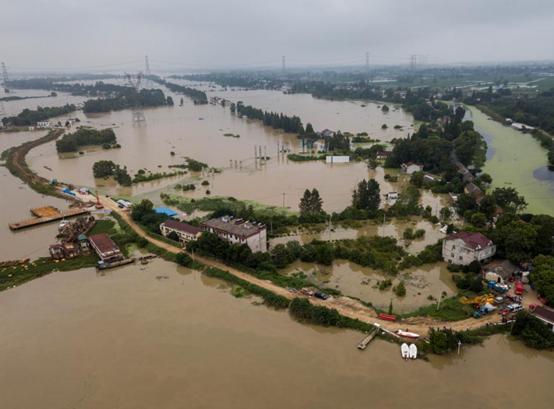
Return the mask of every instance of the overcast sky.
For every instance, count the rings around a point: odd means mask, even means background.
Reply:
[[[0,12],[0,61],[5,61],[10,70],[80,69],[89,71],[139,67],[147,54],[154,70],[159,69],[281,66],[281,55],[286,55],[287,66],[364,64],[366,51],[370,51],[372,62],[379,64],[407,64],[411,54],[422,55],[430,63],[488,62],[526,60],[553,60],[554,0],[248,0],[4,0]]]

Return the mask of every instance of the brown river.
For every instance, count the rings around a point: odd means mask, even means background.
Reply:
[[[553,398],[554,354],[534,352],[502,336],[494,336],[481,347],[463,348],[461,356],[431,358],[429,362],[401,360],[398,345],[377,341],[362,353],[355,347],[363,335],[355,332],[307,326],[293,321],[286,312],[278,312],[256,304],[252,298],[234,299],[223,283],[158,260],[146,266],[131,266],[100,275],[93,269],[55,273],[0,294],[0,394],[3,408],[15,409],[46,408],[283,408],[354,408],[363,407],[404,408],[549,408]]]
[[[362,353],[355,347],[363,335],[356,332],[303,325],[292,320],[286,312],[278,312],[258,304],[257,298],[234,298],[225,283],[156,259],[147,266],[134,265],[99,274],[93,269],[54,273],[0,294],[0,409],[92,408],[358,408],[364,406],[391,408],[550,408],[553,400],[554,353],[533,351],[503,335],[490,338],[482,347],[463,348],[461,356],[431,357],[429,361],[402,361],[397,345],[378,340]],[[112,158],[137,169],[145,166],[151,170],[187,155],[223,168],[231,157],[247,156],[255,143],[267,143],[268,152],[278,139],[297,147],[295,138],[231,116],[222,107],[207,106],[199,107],[186,103],[184,107],[162,108],[146,111],[147,126],[133,127],[130,122],[131,112],[125,111],[87,119],[96,125],[118,124],[116,131],[123,148],[119,151],[87,151],[81,158],[59,159],[51,143],[30,152],[31,164],[40,174],[94,187],[89,165],[96,160]],[[270,162],[265,169],[226,170],[213,177],[213,191],[280,205],[282,186],[287,186],[287,206],[296,207],[295,190],[312,181],[319,188],[330,209],[338,209],[349,202],[350,190],[359,179],[373,174],[382,179],[382,170],[372,171],[359,164],[331,167],[321,163],[295,164]],[[44,255],[56,232],[55,224],[13,234],[6,223],[29,216],[29,208],[45,204],[64,206],[60,200],[40,196],[25,186],[0,166],[2,190],[0,197],[0,260]],[[340,261],[329,270],[315,271],[314,280],[328,281],[326,285],[338,285],[360,297],[388,305],[390,291],[379,296],[372,287],[378,275]],[[415,292],[438,296],[440,291],[451,292],[451,284],[439,265],[429,270],[412,271],[404,304],[395,304],[399,309],[417,307]],[[425,222],[416,221],[389,227],[365,226],[309,234],[354,238],[361,234],[389,234],[399,238],[406,224],[427,229],[425,239],[405,244],[409,252],[417,251],[440,234]],[[0,133],[0,150],[42,136],[41,132]],[[152,194],[167,188],[172,183],[164,180],[140,186],[128,194]],[[240,133],[242,138],[226,138],[221,134],[227,131]],[[424,198],[424,202],[432,205],[441,198]],[[418,285],[426,280],[432,284],[420,291]],[[291,268],[310,270],[311,266],[296,265]],[[179,153],[173,158],[168,154],[172,149]],[[296,239],[309,240],[302,232]]]

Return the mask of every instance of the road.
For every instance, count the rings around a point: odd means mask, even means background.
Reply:
[[[426,336],[431,328],[450,328],[457,331],[479,328],[487,324],[492,324],[500,322],[500,316],[494,313],[479,319],[471,318],[455,322],[443,321],[428,317],[413,317],[405,319],[400,322],[391,322],[378,319],[376,312],[358,301],[348,297],[342,296],[323,300],[309,298],[312,304],[336,309],[341,315],[370,324],[378,323],[382,327],[393,332],[399,329],[406,330]],[[224,270],[241,279],[289,299],[293,299],[299,295],[279,286],[268,280],[263,280],[237,269],[210,258],[195,255],[194,259],[202,264]],[[99,200],[105,208],[117,213],[137,234],[156,246],[174,254],[180,253],[184,249],[160,240],[147,234],[130,216],[129,212],[122,209],[111,199],[105,196],[100,196]]]

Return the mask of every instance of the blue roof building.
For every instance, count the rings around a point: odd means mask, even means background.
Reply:
[[[177,216],[178,213],[173,210],[166,207],[158,207],[153,210],[158,214],[161,214],[171,217]]]

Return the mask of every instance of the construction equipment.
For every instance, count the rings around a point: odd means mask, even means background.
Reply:
[[[479,296],[478,296],[471,298],[465,297],[467,296],[462,296],[459,301],[463,304],[469,304],[479,306],[484,305],[488,303],[493,304],[495,300],[495,296],[492,294],[487,294]]]

